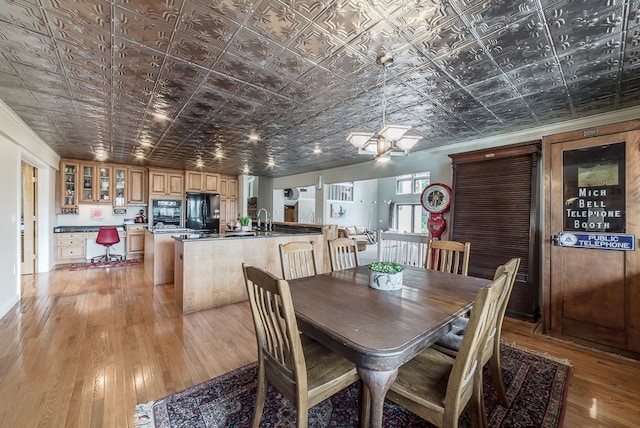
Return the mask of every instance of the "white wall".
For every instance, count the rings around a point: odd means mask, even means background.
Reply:
[[[52,249],[53,231],[51,222],[55,208],[55,177],[59,162],[59,156],[49,147],[5,104],[0,99],[0,198],[3,202],[0,208],[0,234],[3,238],[3,244],[0,248],[0,283],[0,317],[4,316],[20,299],[20,270],[21,266],[20,247],[21,185],[21,164],[22,160],[38,168],[39,179],[38,184],[38,234],[39,262],[37,267],[40,272],[49,270],[53,265]]]
[[[2,171],[2,178],[0,182],[0,198],[3,202],[0,217],[0,234],[3,238],[3,245],[0,245],[0,274],[3,279],[0,283],[0,315],[4,316],[19,300],[19,266],[20,213],[19,208],[20,162],[18,147],[0,135],[0,171]]]

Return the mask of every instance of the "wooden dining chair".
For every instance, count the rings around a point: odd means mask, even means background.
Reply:
[[[398,404],[438,427],[458,427],[459,416],[468,404],[473,427],[488,426],[482,393],[482,369],[478,363],[479,353],[488,335],[495,323],[500,298],[506,285],[508,275],[503,275],[488,286],[483,288],[478,292],[461,347],[455,359],[430,347],[400,367],[397,378],[387,393],[386,398]]]
[[[359,380],[354,364],[305,335],[299,333],[288,283],[259,268],[243,265],[244,277],[249,299],[256,335],[258,350],[258,379],[252,428],[259,427],[266,397],[267,382],[271,383],[278,391],[295,405],[297,414],[297,428],[308,428],[308,409],[319,403]]]
[[[317,274],[317,268],[315,256],[315,247],[313,242],[292,242],[279,245],[280,258],[283,275],[284,280],[298,279],[297,278],[315,275]]]
[[[430,239],[428,244],[424,266],[425,268],[439,271],[465,275],[465,277],[468,273],[468,268],[470,252],[470,242],[463,243],[455,241],[439,240]]]
[[[429,239],[429,234],[397,233],[399,232],[381,232],[378,234],[377,247],[377,261],[393,262],[405,265],[414,266],[424,266]]]
[[[500,355],[501,331],[505,313],[521,261],[521,258],[514,258],[505,264],[498,267],[494,276],[494,280],[503,275],[507,275],[507,283],[503,293],[500,297],[495,326],[489,333],[487,341],[483,348],[480,360],[483,367],[488,363],[497,392],[500,403],[505,407],[509,406],[502,375]],[[468,322],[468,318],[461,317],[455,321],[454,330],[448,333],[435,343],[433,348],[439,351],[455,357],[459,349],[461,343],[461,339],[466,329]]]
[[[348,238],[336,238],[328,241],[330,260],[332,272],[356,267],[360,265],[358,253],[358,245],[356,240]]]

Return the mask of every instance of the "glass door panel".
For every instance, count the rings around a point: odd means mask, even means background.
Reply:
[[[81,178],[82,186],[81,201],[91,202],[95,201],[94,194],[94,183],[95,179],[94,168],[95,167],[91,166],[82,165],[82,174]]]

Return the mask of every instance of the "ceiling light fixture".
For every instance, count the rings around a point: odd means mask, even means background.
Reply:
[[[365,132],[351,132],[347,137],[347,141],[358,149],[358,154],[362,154],[375,155],[374,159],[381,161],[388,161],[390,156],[407,156],[409,152],[422,137],[420,136],[405,136],[406,133],[412,126],[394,125],[386,125],[386,80],[387,68],[393,64],[394,57],[392,53],[379,54],[376,60],[376,64],[383,66],[381,106],[382,104],[382,127],[377,136],[373,133]]]

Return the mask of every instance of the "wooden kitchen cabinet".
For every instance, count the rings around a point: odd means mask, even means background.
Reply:
[[[78,186],[78,172],[79,168],[78,163],[61,161],[60,171],[61,197],[61,208],[78,208],[78,198],[77,194]]]
[[[80,164],[80,203],[112,203],[113,198],[112,191],[112,167],[105,165],[92,163],[88,164]]]
[[[127,195],[127,201],[129,205],[147,205],[148,198],[146,188],[147,190],[147,173],[145,168],[134,168],[130,167],[128,170]]]
[[[221,197],[225,197],[235,199],[237,199],[238,189],[238,181],[237,177],[233,176],[229,176],[221,175],[220,178],[220,193]]]
[[[56,241],[56,263],[67,264],[65,263],[81,262],[85,261],[85,233],[55,233]]]
[[[221,230],[226,230],[227,224],[229,221],[236,220],[238,216],[238,203],[237,199],[238,189],[238,180],[236,176],[220,175],[220,226]]]
[[[230,199],[220,197],[220,230],[226,230],[228,221],[235,221],[238,216],[237,199]]]
[[[144,253],[145,235],[145,231],[148,226],[141,224],[135,224],[133,225],[127,225],[127,230],[126,251],[127,259],[134,258],[138,258],[143,257]]]
[[[194,192],[215,193],[219,193],[219,185],[220,175],[212,173],[193,171],[186,171],[185,176],[186,188],[186,192]]]
[[[113,207],[116,209],[122,209],[127,207],[127,195],[128,175],[126,167],[117,167],[113,166],[113,191],[114,195],[113,202]]]
[[[152,197],[158,196],[163,197],[184,197],[184,174],[182,171],[158,170],[149,169],[149,196]]]

